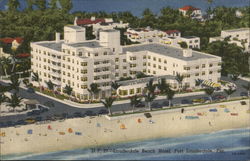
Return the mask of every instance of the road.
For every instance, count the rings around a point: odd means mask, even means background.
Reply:
[[[35,99],[41,103],[42,104],[43,104],[48,101],[53,101],[55,106],[50,108],[51,109],[47,112],[43,113],[38,116],[41,116],[44,120],[48,116],[60,115],[63,113],[69,113],[67,114],[72,115],[76,112],[80,112],[83,114],[87,111],[94,111],[92,112],[97,113],[102,109],[106,109],[102,106],[94,108],[78,108],[53,100],[50,99],[44,96],[42,96],[36,93],[32,93],[32,94],[27,92],[23,89],[21,87],[19,93],[21,97],[29,99]],[[0,123],[5,123],[9,121],[15,122],[19,120],[24,120],[27,118],[31,118],[25,114],[19,114],[21,115],[4,116],[0,117]],[[240,92],[245,91],[246,91],[242,86],[243,84],[246,85],[248,81],[240,80],[236,80],[238,81],[234,82],[237,86],[237,91],[230,97],[238,97],[240,96]],[[126,104],[122,104],[114,105],[112,107],[112,111],[115,112],[123,111],[127,111],[131,110],[131,107],[129,103],[124,103]],[[204,94],[202,95],[197,95],[185,97],[181,97],[175,98],[173,100],[173,104],[181,104],[181,100],[186,99],[191,100],[193,99],[208,96]],[[166,99],[155,100],[154,102],[163,103],[161,102],[166,101]],[[221,78],[224,80],[230,81],[230,79],[225,77]],[[219,93],[225,96],[225,92],[221,92]],[[0,81],[1,84],[6,84],[4,83]],[[86,105],[87,104],[83,105],[86,106]]]

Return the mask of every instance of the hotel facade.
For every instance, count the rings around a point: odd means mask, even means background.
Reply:
[[[72,25],[64,27],[64,40],[60,40],[60,34],[56,32],[56,41],[51,41],[31,42],[31,59],[32,63],[31,68],[33,72],[38,72],[41,85],[46,87],[46,83],[50,80],[57,86],[57,90],[62,91],[66,85],[70,85],[73,89],[73,95],[82,100],[88,100],[90,96],[88,89],[92,83],[97,83],[101,91],[99,96],[103,98],[111,95],[111,82],[117,81],[122,86],[116,92],[122,97],[130,96],[136,94],[141,94],[147,82],[145,79],[136,79],[129,81],[118,81],[121,77],[130,77],[135,78],[138,72],[142,72],[153,77],[152,78],[156,81],[162,77],[166,78],[167,82],[171,84],[172,88],[177,89],[178,85],[175,77],[178,73],[185,76],[182,86],[190,88],[194,88],[196,79],[208,80],[216,83],[220,80],[221,62],[221,57],[199,52],[191,49],[184,49],[157,43],[140,44],[125,46],[120,46],[120,31],[112,29],[100,31],[100,35],[99,40],[85,40],[85,28],[78,26]],[[33,82],[34,85],[38,85],[37,82]]]

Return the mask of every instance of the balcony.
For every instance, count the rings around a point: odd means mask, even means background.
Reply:
[[[56,77],[60,78],[61,74],[62,73],[56,72],[50,71],[52,72],[49,72],[50,75]]]
[[[94,72],[94,76],[106,75],[110,75],[111,73],[111,71],[102,71],[100,72]]]
[[[94,68],[98,68],[107,67],[111,66],[111,63],[104,63],[106,64],[101,63],[99,64],[94,64]]]
[[[92,81],[95,83],[98,83],[111,82],[111,79],[110,78],[106,79],[101,79],[103,78],[96,80]]]

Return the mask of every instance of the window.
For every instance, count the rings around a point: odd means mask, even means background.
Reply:
[[[199,66],[194,67],[197,69],[199,69]]]
[[[130,57],[130,60],[136,60],[136,57]]]
[[[146,69],[143,69],[143,73],[146,73]]]
[[[164,67],[164,70],[167,71],[167,67]]]
[[[81,85],[82,90],[83,89],[87,89],[87,85]]]
[[[134,89],[130,89],[129,92],[130,90],[130,95],[133,95],[134,93]]]
[[[156,66],[156,64],[153,64],[154,69]]]
[[[153,71],[153,74],[156,74],[156,71]]]
[[[137,88],[136,91],[136,93],[141,93],[141,88]]]
[[[81,62],[81,66],[87,66],[87,62]]]
[[[204,72],[203,70],[202,75],[205,75],[205,71]]]
[[[158,65],[158,69],[161,69],[161,67],[162,66]]]
[[[146,59],[146,55],[145,56],[144,54],[143,59]]]
[[[148,62],[148,66],[151,66],[150,62],[149,64]]]
[[[88,80],[87,77],[81,77],[81,81],[87,82],[86,81]]]
[[[156,61],[156,57],[153,57],[153,60]]]
[[[119,58],[115,58],[115,62],[119,62]]]
[[[214,64],[209,64],[209,67],[212,67],[213,65]]]
[[[151,72],[148,68],[148,73],[150,73]]]
[[[199,76],[199,73],[195,73],[195,76]]]
[[[82,56],[82,52],[79,52],[79,56]]]
[[[67,58],[67,61],[70,62],[70,58]]]
[[[161,62],[161,58],[158,58],[158,61]]]
[[[125,66],[123,66],[123,69],[127,69],[127,67]]]
[[[126,59],[123,59],[123,62],[126,62]]]
[[[72,55],[75,56],[75,52],[72,52]]]
[[[94,56],[98,56],[98,53],[95,53]]]
[[[117,65],[115,65],[115,69],[119,69],[119,66]]]
[[[221,70],[216,71],[219,73],[221,73]]]
[[[218,66],[221,66],[223,64],[220,62],[219,61]]]
[[[184,70],[190,70],[190,67],[184,67]]]
[[[144,61],[143,66],[146,66],[148,64],[145,62]]]
[[[164,60],[164,63],[167,64],[167,60]]]
[[[209,74],[212,74],[214,72],[210,71],[209,70]]]
[[[123,77],[127,77],[127,73],[123,73]]]
[[[67,73],[67,76],[70,77],[70,73]]]
[[[87,73],[87,69],[83,70],[81,70],[82,75],[83,74],[86,74]]]
[[[106,50],[103,54],[103,55],[107,55],[107,54]]]
[[[202,64],[202,68],[205,68],[205,64]]]
[[[119,73],[115,73],[115,77],[119,77]]]
[[[151,56],[148,56],[148,59],[151,59]]]

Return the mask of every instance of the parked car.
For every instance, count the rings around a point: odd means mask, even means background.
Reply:
[[[162,108],[162,105],[156,102],[155,102],[151,104],[151,107],[154,108]]]
[[[240,96],[245,97],[249,96],[248,95],[248,93],[246,92],[242,92],[241,91]]]
[[[101,109],[98,113],[98,114],[103,115],[104,114],[108,114],[108,111],[105,109]]]
[[[169,106],[169,101],[164,101],[162,104],[162,106]],[[171,106],[173,106],[173,103],[171,103]]]
[[[192,102],[195,103],[204,103],[206,101],[202,98],[196,98],[198,99],[193,99]]]
[[[141,108],[145,107],[145,104],[141,102],[141,103],[138,104],[134,107],[138,108]]]
[[[49,111],[49,108],[47,107],[42,106],[38,105],[38,109],[42,112],[41,113]]]
[[[85,112],[85,115],[88,116],[95,116],[96,114],[92,111],[89,110]]]
[[[32,88],[28,88],[27,91],[29,93],[35,93],[35,90]]]
[[[213,96],[212,99],[215,100],[221,100],[226,99],[226,97],[220,94],[217,94]]]
[[[37,122],[32,118],[28,118],[24,121],[27,123],[31,124]]]
[[[191,101],[187,99],[183,99],[182,101],[181,99],[181,104],[192,104],[192,102]]]

